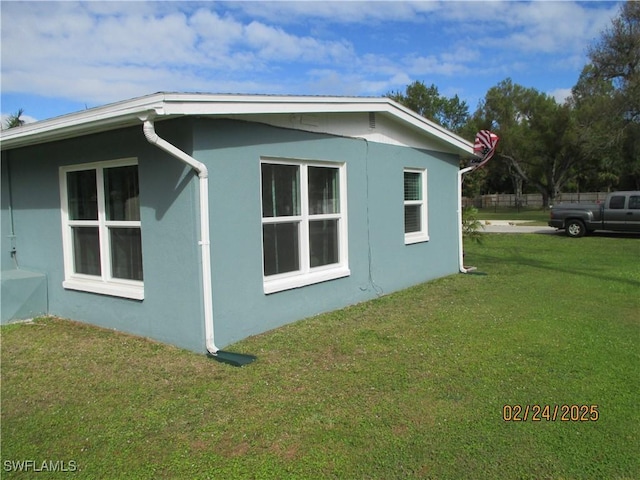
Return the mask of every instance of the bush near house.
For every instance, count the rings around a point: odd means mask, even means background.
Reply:
[[[259,360],[243,369],[224,365],[186,351],[83,324],[49,318],[26,324],[2,327],[2,478],[32,478],[32,472],[18,472],[19,462],[63,462],[76,468],[78,478],[229,478],[501,478],[628,479],[640,477],[637,447],[640,436],[640,420],[637,408],[640,317],[638,256],[640,245],[636,238],[586,237],[578,244],[558,235],[495,235],[465,246],[466,258],[483,273],[451,276],[272,331],[234,345],[230,350],[257,354]],[[515,407],[567,405],[569,420],[539,420],[514,421]],[[573,405],[597,406],[598,418],[571,419]],[[70,478],[70,473],[58,471],[42,478]]]

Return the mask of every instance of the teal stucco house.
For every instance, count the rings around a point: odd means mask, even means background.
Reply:
[[[459,211],[460,159],[472,158],[474,145],[387,98],[185,94],[158,93],[2,131],[1,137],[2,323],[47,313],[127,332],[204,353],[282,325],[462,270]]]

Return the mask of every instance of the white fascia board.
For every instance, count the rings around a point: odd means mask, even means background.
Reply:
[[[169,95],[165,98],[164,107],[164,114],[171,115],[215,115],[219,116],[230,115],[280,114],[287,113],[326,113],[382,111],[388,100],[380,98],[332,97],[248,95],[221,95],[179,96]]]
[[[20,127],[3,130],[0,134],[0,146],[3,150],[64,139],[139,124],[138,116],[151,110],[162,109],[162,94],[155,94],[143,97],[94,108],[24,125]]]

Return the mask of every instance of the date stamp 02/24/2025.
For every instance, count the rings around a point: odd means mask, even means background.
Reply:
[[[530,421],[534,422],[549,421],[574,422],[594,422],[599,420],[600,414],[598,405],[594,404],[589,405],[569,404],[524,405],[516,404],[511,405],[505,404],[502,409],[502,419],[507,422],[522,422]]]

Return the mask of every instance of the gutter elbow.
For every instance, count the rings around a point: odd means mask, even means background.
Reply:
[[[198,170],[198,177],[201,179],[208,179],[208,170],[205,164],[200,163]]]
[[[143,125],[143,132],[145,137],[149,143],[156,144],[158,143],[159,137],[155,131],[153,120],[145,119]]]
[[[201,180],[208,178],[208,170],[205,164],[198,161],[183,151],[179,149],[162,138],[156,133],[152,115],[147,115],[139,117],[143,124],[143,133],[148,143],[156,146],[183,162],[187,164],[197,172],[198,176]]]

